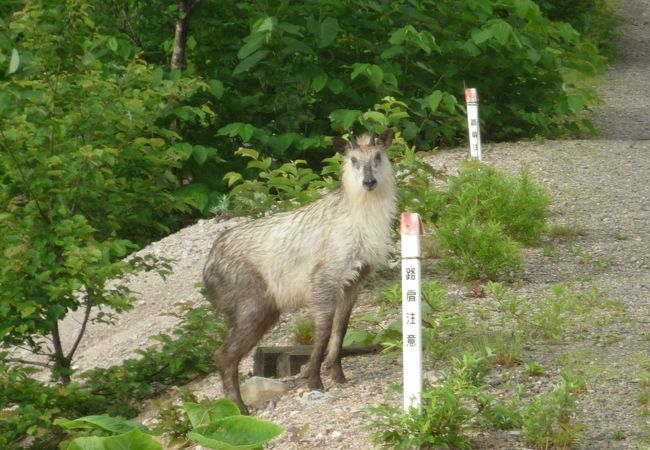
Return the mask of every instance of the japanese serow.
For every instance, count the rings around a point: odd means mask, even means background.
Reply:
[[[308,387],[313,390],[322,390],[321,367],[327,350],[326,364],[334,381],[341,383],[346,381],[341,364],[341,349],[351,312],[362,284],[376,267],[384,262],[390,247],[391,224],[396,210],[396,196],[393,172],[386,151],[394,138],[391,128],[379,136],[365,134],[347,141],[339,137],[334,137],[334,148],[344,155],[341,186],[314,202],[298,209],[249,221],[222,232],[216,239],[204,268],[203,277],[209,300],[217,311],[225,314],[229,322],[229,330],[215,357],[226,395],[238,404],[243,413],[249,413],[241,398],[238,376],[238,364],[278,319],[281,312],[307,306],[312,316],[315,338],[307,369]]]

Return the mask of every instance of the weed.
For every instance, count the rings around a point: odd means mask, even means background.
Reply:
[[[641,409],[642,414],[645,416],[650,416],[650,360],[646,360],[642,365],[644,371],[641,376],[639,382],[639,392],[637,395],[637,401]]]
[[[557,260],[560,256],[560,251],[557,245],[549,245],[547,246],[543,246],[542,249],[542,256],[552,258]]]
[[[584,389],[584,381],[578,378],[573,378],[569,375],[563,374],[561,383],[554,388],[552,392],[534,397],[531,403],[525,407],[522,414],[523,418],[523,434],[526,442],[538,449],[558,448],[565,449],[581,442],[584,425],[575,421],[577,410],[575,397],[577,392]]]
[[[426,389],[422,392],[421,412],[412,407],[406,414],[401,409],[385,405],[369,409],[375,417],[370,426],[375,429],[375,441],[388,447],[398,449],[452,447],[461,449],[470,447],[469,438],[463,433],[477,413],[476,399],[482,390],[483,377],[489,370],[489,354],[466,353],[454,359],[451,370],[444,374],[444,380],[440,386]]]
[[[525,364],[525,374],[530,377],[541,376],[545,375],[546,374],[546,370],[543,365],[535,361],[533,361]]]
[[[566,224],[553,224],[549,226],[547,233],[548,236],[555,239],[561,238],[568,239],[574,239],[578,237],[586,236],[587,233],[585,228],[579,225],[575,224],[570,225]]]
[[[532,244],[537,242],[545,228],[550,198],[543,188],[533,182],[528,172],[524,170],[515,178],[488,166],[477,164],[469,164],[462,168],[457,177],[450,177],[448,190],[445,195],[445,203],[436,226],[442,245],[448,249],[444,262],[459,278],[466,279],[482,277],[493,279],[506,275],[520,267],[522,260],[519,248],[520,244]]]
[[[314,336],[313,331],[313,325],[311,320],[308,316],[302,315],[298,315],[293,321],[291,328],[292,337],[294,342],[299,345],[308,345],[313,343]]]
[[[483,394],[478,399],[480,414],[478,421],[482,426],[500,430],[505,430],[518,428],[522,426],[523,420],[519,404],[516,398],[511,398],[506,401],[496,399],[493,395]]]

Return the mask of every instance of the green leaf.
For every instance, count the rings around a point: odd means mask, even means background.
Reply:
[[[269,52],[265,50],[261,50],[254,53],[243,60],[237,65],[233,71],[234,75],[248,71],[263,59],[264,59]]]
[[[116,52],[118,48],[118,43],[115,37],[112,36],[108,38],[108,45],[110,49],[114,52]]]
[[[226,182],[227,180],[228,187],[231,187],[236,183],[242,180],[243,176],[239,173],[235,172],[230,172],[226,173],[223,178]]]
[[[204,426],[208,426],[209,424],[226,417],[240,415],[239,407],[231,400],[227,399],[218,399],[213,401],[207,406],[202,404],[189,402],[184,403],[183,406],[194,429]]]
[[[11,57],[9,67],[8,73],[11,74],[15,73],[18,69],[20,64],[20,58],[19,53],[17,49],[13,48],[11,53]]]
[[[388,121],[385,115],[380,112],[376,111],[369,111],[363,114],[364,119],[369,120],[383,126],[387,126],[388,125]]]
[[[279,435],[284,429],[280,426],[273,423],[252,417],[238,415],[224,418],[212,423],[210,426],[197,428],[192,432],[188,433],[188,437],[199,444],[213,449],[230,450],[251,450],[259,447]]]
[[[251,35],[247,38],[247,42],[242,46],[238,52],[237,56],[241,61],[255,52],[260,49],[265,40],[265,34],[259,33]]]
[[[209,89],[215,98],[219,99],[222,97],[224,89],[223,84],[221,81],[217,80],[209,80],[208,83]]]
[[[371,64],[363,63],[356,63],[352,65],[353,69],[350,78],[353,80],[359,76],[359,75],[367,70],[370,65]]]
[[[334,79],[330,79],[327,86],[330,91],[335,94],[339,94],[343,91],[345,86],[342,80],[336,78]]]
[[[512,32],[512,27],[506,22],[502,20],[496,20],[489,28],[490,32],[501,45],[505,45],[507,43],[508,39]]]
[[[192,155],[194,159],[198,164],[202,164],[206,161],[208,154],[207,149],[204,147],[200,145],[194,145],[193,148]]]
[[[333,111],[330,115],[330,119],[336,129],[341,128],[345,130],[349,129],[352,125],[362,113],[361,111],[355,110],[340,109]]]
[[[137,422],[127,420],[121,417],[113,417],[101,415],[91,415],[72,420],[61,418],[54,420],[54,424],[62,427],[66,429],[95,429],[108,431],[114,433],[125,433],[135,429],[138,429],[142,431],[148,431],[147,427]]]
[[[472,37],[471,38],[473,42],[477,45],[479,45],[493,37],[492,32],[488,29],[482,29],[472,33]]]
[[[194,183],[184,186],[174,193],[174,196],[185,203],[190,205],[203,212],[207,206],[209,198],[209,190],[207,186],[201,183]]]
[[[339,30],[339,25],[337,19],[332,17],[328,17],[322,21],[324,22],[319,23],[316,29],[315,35],[316,33],[317,44],[319,48],[323,48],[327,47],[332,44],[335,40]]]
[[[557,23],[557,31],[564,41],[568,42],[572,42],[578,38],[579,34],[570,24],[565,22]]]
[[[404,53],[404,47],[400,45],[396,45],[390,47],[382,52],[380,56],[383,59],[390,59],[398,55],[400,55]]]
[[[163,69],[161,67],[157,67],[153,70],[152,75],[152,84],[154,87],[158,87],[162,81],[164,73]]]
[[[283,37],[281,40],[285,47],[296,52],[314,56],[316,55],[313,49],[309,46],[303,42],[297,39],[290,37]]]
[[[582,95],[576,94],[572,94],[567,96],[567,103],[570,110],[575,113],[578,113],[582,111],[584,104],[584,98]]]
[[[99,437],[94,436],[88,437],[79,437],[72,441],[68,447],[68,450],[162,450],[162,445],[151,436],[137,429],[134,429],[126,433],[115,436]]]
[[[453,114],[456,110],[457,105],[457,101],[455,97],[449,93],[445,93],[444,97],[443,95],[442,103],[450,114]]]
[[[321,72],[314,76],[312,80],[312,88],[313,88],[315,92],[319,92],[326,86],[328,79],[327,73]]]
[[[367,74],[372,83],[375,87],[379,86],[383,80],[384,75],[383,71],[380,66],[374,65],[370,65],[368,68]]]
[[[433,112],[437,110],[440,103],[443,97],[443,92],[439,90],[435,90],[433,93],[426,97],[425,98],[426,103],[428,108]]]
[[[343,343],[344,346],[348,346],[356,344],[359,345],[367,345],[370,340],[370,335],[367,331],[363,330],[355,330],[349,329],[346,334]]]

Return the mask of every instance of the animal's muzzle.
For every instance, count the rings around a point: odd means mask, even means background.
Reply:
[[[363,186],[367,191],[371,191],[374,190],[377,185],[377,180],[373,178],[371,179],[364,179],[363,182]]]

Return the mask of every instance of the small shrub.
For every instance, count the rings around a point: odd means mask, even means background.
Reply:
[[[524,170],[515,178],[488,166],[476,163],[465,166],[458,175],[449,179],[449,187],[444,196],[444,206],[440,212],[440,218],[436,224],[438,233],[444,247],[448,250],[444,260],[445,265],[462,278],[474,278],[483,277],[491,279],[500,277],[518,269],[522,262],[519,245],[536,243],[546,227],[546,220],[550,200],[543,188],[532,181],[529,173]]]
[[[312,322],[309,317],[302,315],[296,317],[293,322],[291,328],[292,337],[294,342],[299,345],[308,345],[313,343],[314,336],[313,333],[313,326]]]
[[[584,389],[584,381],[566,374],[563,374],[561,383],[554,388],[552,392],[536,396],[529,405],[523,409],[523,435],[527,443],[538,449],[559,448],[563,449],[568,448],[581,442],[584,425],[575,421],[575,417],[577,413],[576,394]]]
[[[95,368],[81,374],[89,390],[95,394],[107,397],[110,401],[107,412],[112,415],[120,415],[131,416],[137,413],[141,400],[155,395],[170,387],[186,383],[198,376],[215,370],[213,355],[223,336],[224,325],[221,319],[208,307],[183,306],[180,313],[172,314],[184,320],[173,332],[172,336],[161,334],[152,338],[162,343],[139,351],[141,359],[126,359],[122,364],[104,368]]]
[[[444,219],[438,230],[444,244],[448,251],[443,260],[445,266],[449,268],[461,279],[487,278],[492,279],[498,278],[520,268],[522,260],[517,242],[505,234],[502,226],[496,222],[483,224],[470,217],[464,216],[455,221]]]
[[[525,367],[525,372],[527,376],[532,377],[545,375],[546,371],[545,367],[544,366],[537,362],[533,361],[531,362],[526,364]]]
[[[457,448],[469,448],[469,440],[462,432],[473,415],[469,399],[469,392],[455,390],[451,383],[445,382],[442,387],[427,389],[422,392],[422,411],[420,412],[413,408],[406,414],[399,408],[384,406],[371,409],[375,417],[371,427],[375,429],[375,441],[387,447],[397,449],[452,447]]]
[[[375,430],[375,441],[387,447],[398,449],[425,448],[470,448],[470,440],[464,433],[477,413],[477,399],[483,388],[483,378],[489,370],[489,353],[483,354],[466,352],[453,360],[451,370],[443,375],[444,379],[440,386],[423,389],[420,412],[413,407],[405,414],[401,408],[384,406],[369,409],[376,416],[371,425]]]
[[[528,170],[522,170],[517,178],[487,165],[472,162],[460,170],[458,176],[450,178],[445,215],[451,218],[462,217],[465,213],[482,223],[495,222],[501,224],[505,233],[513,239],[524,244],[535,244],[545,230],[550,198],[542,186],[533,181]]]
[[[521,427],[523,420],[520,407],[516,399],[511,399],[504,401],[497,399],[493,396],[488,394],[484,394],[478,397],[480,411],[480,415],[478,421],[481,425],[490,428],[501,430],[508,430]]]

